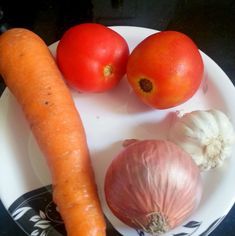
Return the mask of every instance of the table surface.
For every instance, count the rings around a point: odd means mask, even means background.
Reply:
[[[97,22],[108,26],[113,25],[120,25],[137,26],[151,28],[158,30],[175,30],[180,31],[188,35],[194,40],[198,47],[213,59],[225,72],[235,85],[235,1],[231,0],[210,0],[206,1],[202,0],[153,0],[149,1],[133,0],[112,0],[74,1],[70,0],[62,1],[51,0],[39,1],[20,1],[4,0],[0,2],[0,31],[2,32],[11,27],[24,27],[33,31],[42,37],[48,45],[60,39],[65,30],[74,25],[85,22]],[[8,214],[0,200],[0,236],[8,235],[11,236],[26,236],[14,222]],[[235,236],[235,205],[219,226],[210,234],[213,236]],[[0,94],[5,88],[3,81],[0,81]]]

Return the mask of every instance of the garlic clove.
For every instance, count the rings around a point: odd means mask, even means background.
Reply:
[[[227,116],[222,112],[218,110],[211,110],[211,115],[212,113],[217,123],[221,136],[223,136],[227,143],[233,143],[235,141],[235,137],[234,130],[232,124]]]
[[[209,114],[205,112],[201,111],[198,112],[194,111],[194,112],[186,114],[183,119],[183,122],[189,127],[190,127],[193,132],[193,136],[203,141],[204,143],[208,138],[209,137],[215,137],[218,135],[219,131],[214,118],[209,112]],[[207,120],[207,122],[204,121]]]

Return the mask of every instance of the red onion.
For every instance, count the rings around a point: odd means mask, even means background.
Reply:
[[[159,235],[166,232],[182,223],[186,218],[190,216],[197,207],[201,199],[202,185],[199,169],[189,155],[176,145],[168,141],[154,140],[146,140],[144,141],[137,141],[127,146],[112,162],[107,171],[105,178],[105,195],[107,203],[114,215],[129,226],[143,230],[153,235]]]

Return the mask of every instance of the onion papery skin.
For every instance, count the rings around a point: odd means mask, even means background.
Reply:
[[[179,147],[171,142],[163,140],[146,140],[142,141],[138,141],[128,146],[123,150],[114,159],[106,172],[104,188],[106,201],[113,214],[123,222],[128,225],[134,228],[141,229],[153,235],[159,235],[168,231],[179,225],[192,214],[194,210],[198,207],[202,193],[202,183],[199,169],[189,154],[188,154]]]

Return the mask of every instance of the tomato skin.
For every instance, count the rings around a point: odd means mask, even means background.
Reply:
[[[137,46],[130,55],[127,67],[127,77],[130,84],[137,95],[147,104],[155,108],[162,109],[170,108],[178,105],[186,101],[192,97],[198,89],[201,83],[203,76],[204,67],[202,58],[196,45],[189,37],[182,33],[175,31],[162,31],[149,36],[141,42]]]
[[[65,32],[60,41],[57,48],[57,62],[59,67],[67,82],[77,90],[85,92],[104,92],[116,86],[126,72],[126,67],[129,54],[129,49],[127,43],[124,38],[113,30],[103,25],[94,23],[84,23],[72,27]]]

